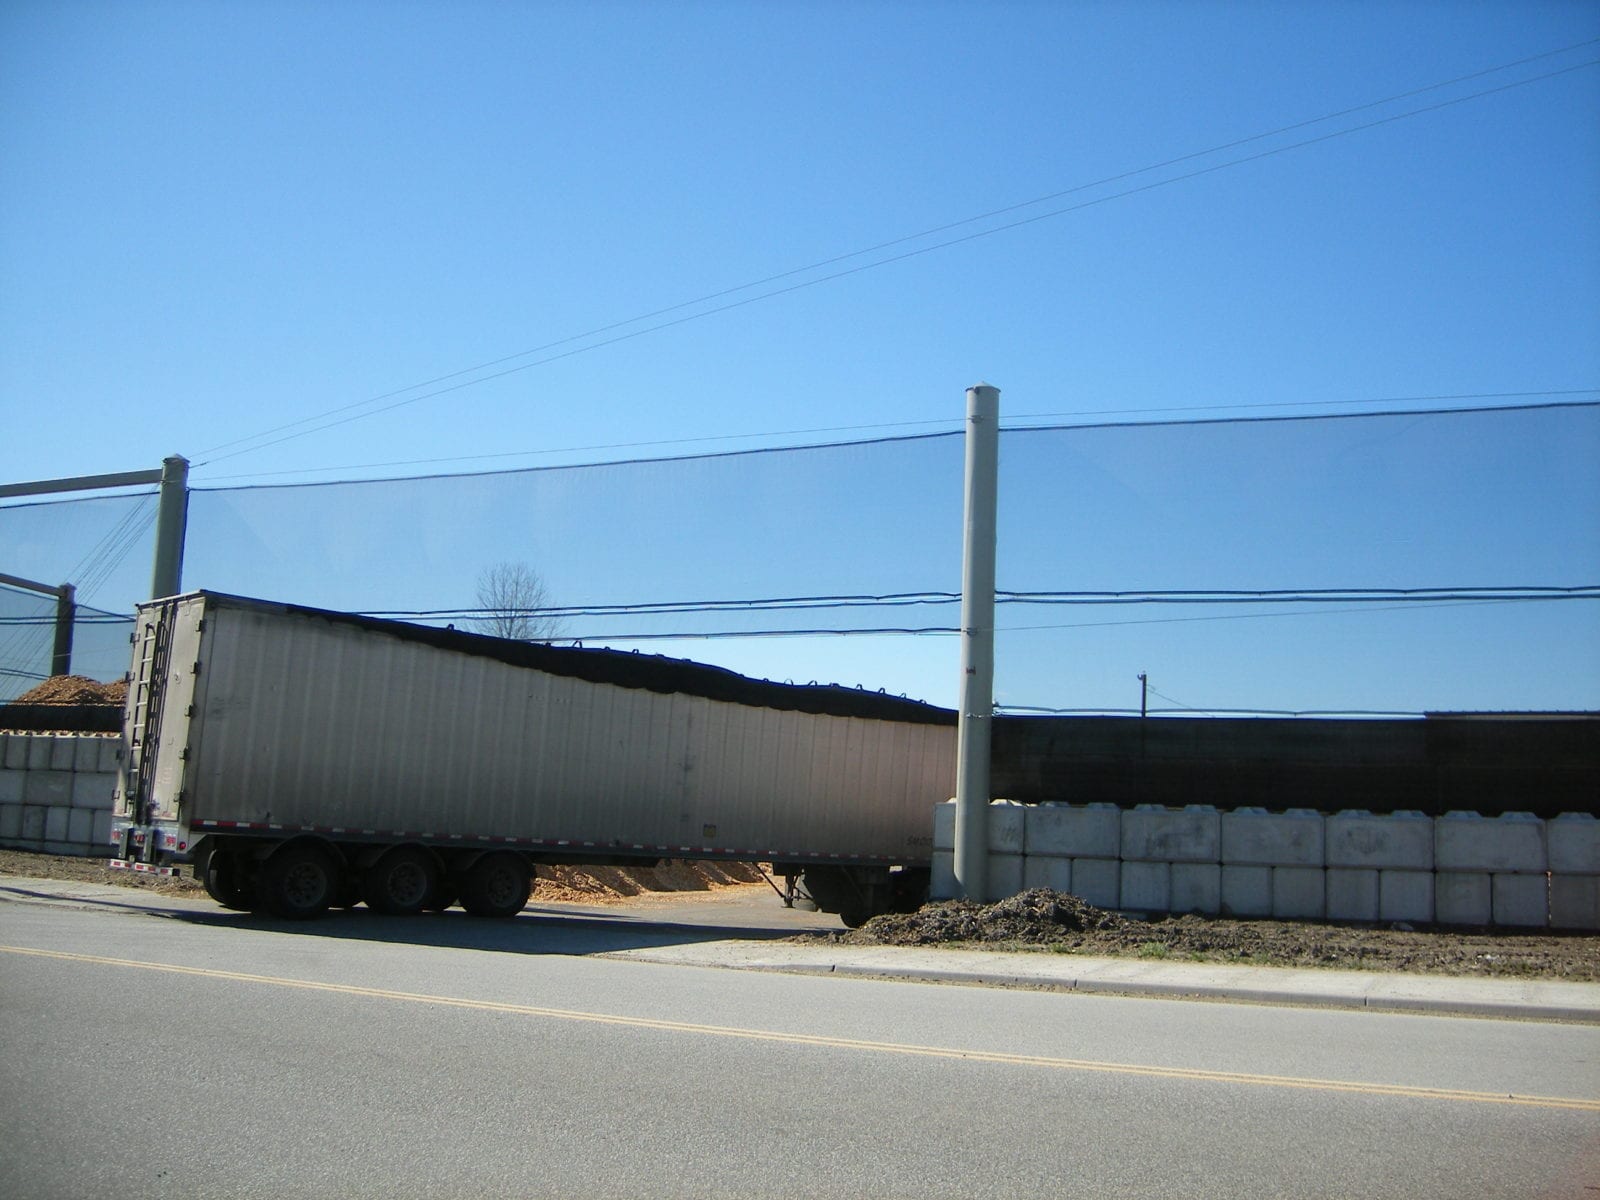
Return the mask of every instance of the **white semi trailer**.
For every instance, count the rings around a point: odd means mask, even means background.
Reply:
[[[403,914],[460,904],[478,916],[509,916],[524,908],[539,864],[648,864],[665,858],[765,862],[797,893],[854,925],[879,912],[915,906],[927,894],[934,805],[950,796],[955,774],[956,716],[947,710],[859,689],[770,683],[700,664],[613,650],[550,647],[206,591],[142,604],[138,611],[113,824],[114,866],[171,873],[188,864],[219,904],[300,919],[362,901],[380,912]]]

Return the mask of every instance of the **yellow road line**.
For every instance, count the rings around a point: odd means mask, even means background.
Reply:
[[[93,965],[135,969],[202,978],[497,1013],[728,1038],[1038,1068],[1369,1095],[1548,1108],[1600,1113],[1600,1099],[1536,1096],[1156,1066],[972,1050],[752,1029],[561,1009],[254,974],[30,948],[0,945],[0,952]]]

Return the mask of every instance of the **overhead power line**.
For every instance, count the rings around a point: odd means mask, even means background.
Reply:
[[[1600,65],[1595,59],[1311,137],[933,243],[734,300],[728,298],[957,229],[1269,139],[1595,45],[1600,39],[1591,39],[1217,145],[839,255],[602,326],[280,425],[200,451],[200,466],[266,448],[628,340],[1063,215],[1457,105]],[[624,332],[629,327],[694,308],[701,310]],[[545,357],[506,366],[536,355]]]

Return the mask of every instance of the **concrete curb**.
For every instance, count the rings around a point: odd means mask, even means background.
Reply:
[[[994,956],[1002,961],[971,968],[928,962],[928,954],[980,954],[966,951],[909,951],[894,947],[859,948],[858,953],[810,952],[807,947],[720,942],[689,946],[622,951],[604,955],[624,960],[784,973],[1128,996],[1572,1023],[1600,1024],[1600,984],[1230,966],[1226,964],[1149,964],[1132,960],[1056,957],[1040,962],[1017,963],[1014,953]]]

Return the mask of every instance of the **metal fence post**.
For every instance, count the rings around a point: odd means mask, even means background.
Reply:
[[[56,676],[70,675],[75,615],[75,587],[71,584],[61,584],[57,593],[51,675]]]
[[[973,901],[986,900],[988,867],[987,808],[989,803],[993,698],[995,579],[997,509],[999,390],[984,383],[967,389],[965,500],[961,629],[961,678],[954,848],[954,873],[959,894]]]
[[[186,458],[176,455],[164,459],[161,475],[151,598],[155,599],[176,594],[180,591],[187,515],[187,479],[189,464]]]

